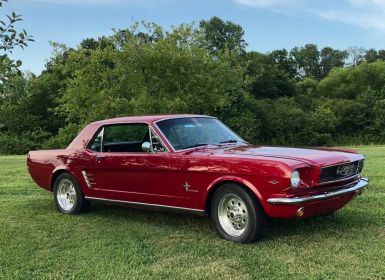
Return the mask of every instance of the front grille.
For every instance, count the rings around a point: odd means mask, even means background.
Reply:
[[[357,174],[361,173],[363,166],[363,160],[358,160],[360,161],[356,161],[344,164],[338,165],[329,166],[321,169],[320,179],[320,183],[324,183],[343,179],[352,177]]]

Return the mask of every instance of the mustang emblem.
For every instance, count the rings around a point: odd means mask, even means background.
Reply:
[[[354,174],[354,173],[356,169],[356,168],[353,163],[352,165],[347,165],[339,166],[337,170],[337,175],[344,176],[348,176]]]
[[[184,187],[184,188],[187,193],[190,189],[190,184],[189,186],[188,182],[186,182],[181,186]]]
[[[182,186],[185,190],[187,192],[198,192],[198,190],[192,189],[191,190],[191,186],[187,183],[189,182],[185,182]]]

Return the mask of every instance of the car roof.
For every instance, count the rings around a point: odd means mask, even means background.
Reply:
[[[165,119],[170,119],[188,117],[204,117],[213,118],[213,117],[205,115],[189,114],[164,114],[162,115],[155,115],[135,116],[123,117],[107,119],[99,121],[94,122],[91,124],[96,124],[101,125],[106,124],[121,123],[140,122],[145,122],[150,123]]]
[[[163,115],[156,115],[136,116],[124,117],[108,119],[103,120],[94,122],[87,125],[70,144],[67,148],[68,149],[84,148],[87,144],[92,138],[96,131],[103,125],[116,124],[132,123],[139,122],[148,123],[150,124],[157,121],[165,119],[171,119],[189,117],[198,117],[215,118],[210,116],[205,115],[185,114],[167,114]]]

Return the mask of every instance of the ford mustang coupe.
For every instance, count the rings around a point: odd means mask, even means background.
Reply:
[[[66,149],[34,151],[29,152],[27,162],[29,173],[37,184],[54,194],[55,203],[59,211],[66,214],[77,214],[88,210],[91,201],[121,204],[131,206],[191,212],[209,215],[218,234],[223,238],[236,242],[248,243],[261,239],[267,217],[295,219],[332,213],[345,205],[368,185],[368,179],[360,177],[364,162],[364,157],[352,150],[283,148],[251,145],[245,141],[214,117],[198,115],[159,115],[155,116],[123,117],[94,122],[85,127]]]

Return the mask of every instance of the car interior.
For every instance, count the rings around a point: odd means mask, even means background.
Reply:
[[[104,152],[121,152],[140,153],[144,153],[141,145],[145,142],[150,142],[150,133],[147,125],[140,127],[138,126],[136,130],[135,129],[131,131],[129,130],[120,129],[120,131],[105,131],[100,132],[98,136],[94,140],[90,147],[94,151],[101,152],[101,147],[102,132],[104,133],[103,149],[102,150]],[[156,152],[162,152],[166,150],[155,135],[152,135],[153,149]],[[122,128],[126,127],[124,125],[112,127],[114,128],[118,127]],[[125,139],[129,139],[129,141],[125,141]],[[127,128],[131,125],[126,125]],[[141,139],[139,141],[134,139]],[[145,133],[143,137],[143,133]]]

